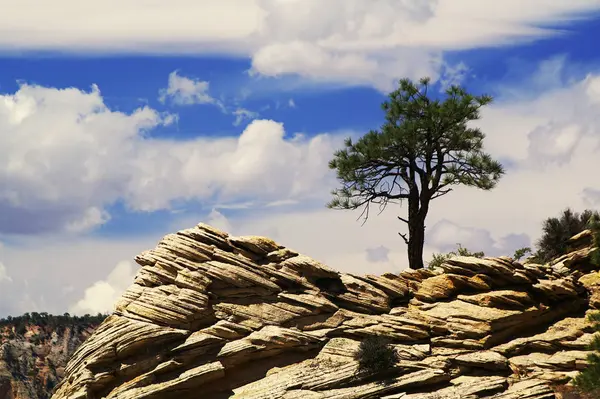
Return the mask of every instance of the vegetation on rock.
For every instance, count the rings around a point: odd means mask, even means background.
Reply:
[[[360,345],[355,355],[355,359],[359,364],[358,373],[375,374],[387,371],[393,367],[398,360],[398,355],[391,344],[390,340],[382,336],[370,336],[361,341]]]
[[[515,251],[512,258],[518,261],[522,258],[527,254],[532,252],[531,248],[529,247],[525,247],[515,250]]]
[[[73,326],[77,328],[84,328],[93,325],[98,325],[108,316],[100,313],[96,315],[87,314],[83,316],[73,316],[68,313],[61,315],[52,315],[45,312],[31,312],[15,317],[9,316],[5,318],[0,318],[0,332],[9,327],[8,337],[21,336],[26,333],[28,325],[34,325],[40,327],[44,330],[56,331],[59,332],[66,326]]]
[[[575,386],[584,392],[596,395],[596,397],[600,397],[600,312],[589,315],[589,319],[594,323],[594,328],[597,333],[588,349],[594,352],[587,357],[588,364],[586,368],[574,378],[573,382]],[[585,211],[592,213],[588,220],[587,227],[591,229],[593,236],[593,246],[600,249],[600,218],[597,212]],[[600,251],[596,250],[591,257],[591,261],[595,266],[600,266]]]
[[[455,256],[469,256],[479,258],[481,258],[485,256],[484,252],[472,252],[466,248],[462,247],[460,243],[457,244],[458,247],[456,251],[452,251],[446,254],[442,254],[434,253],[432,256],[432,260],[428,262],[427,267],[428,269],[432,270],[438,267],[443,263],[449,259]]]
[[[567,253],[568,249],[568,240],[572,237],[590,227],[590,221],[595,218],[600,218],[598,211],[586,210],[580,214],[567,207],[559,217],[550,217],[543,222],[542,229],[542,235],[537,244],[537,251],[534,256],[535,260],[540,263],[545,263],[549,261],[554,257]]]
[[[327,207],[335,209],[362,209],[362,215],[366,222],[371,204],[378,204],[381,211],[391,202],[408,201],[408,218],[397,218],[408,225],[408,235],[399,233],[407,245],[409,266],[412,270],[424,268],[423,257],[425,222],[431,201],[450,192],[453,185],[466,185],[488,190],[493,188],[504,173],[503,166],[483,150],[484,133],[479,129],[468,126],[469,122],[479,119],[479,109],[491,102],[492,98],[486,95],[477,96],[467,93],[461,86],[452,86],[446,90],[446,98],[442,101],[428,97],[429,78],[422,78],[418,85],[407,79],[400,80],[398,89],[389,94],[389,100],[381,105],[386,114],[385,121],[380,130],[372,130],[354,143],[351,138],[346,139],[345,148],[336,152],[329,165],[331,169],[335,169],[342,187],[332,192],[334,197]]]
[[[587,359],[588,363],[587,368],[585,369],[575,377],[573,383],[576,386],[584,392],[597,394],[600,397],[600,312],[590,315],[589,319],[595,323],[594,328],[599,334],[596,334],[589,348],[591,350],[596,352],[590,354]]]

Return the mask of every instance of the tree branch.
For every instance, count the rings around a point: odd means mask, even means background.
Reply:
[[[409,240],[407,239],[406,234],[398,233],[403,239],[407,246],[409,244]]]

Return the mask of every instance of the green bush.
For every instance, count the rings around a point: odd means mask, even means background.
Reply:
[[[369,336],[361,342],[358,350],[355,355],[355,360],[359,362],[359,373],[364,373],[373,374],[386,371],[394,366],[399,359],[395,349],[390,345],[390,341],[386,338],[381,336]]]
[[[600,267],[600,216],[596,212],[590,219],[588,223],[588,227],[592,232],[593,242],[592,240],[592,245],[598,248],[591,256],[591,261],[595,266]]]
[[[600,218],[598,211],[586,210],[580,214],[568,208],[557,218],[553,217],[544,220],[542,228],[542,236],[537,243],[537,250],[535,257],[538,262],[543,263],[550,261],[553,258],[565,254],[567,251],[568,240],[575,235],[590,227],[589,223],[593,218]]]
[[[600,395],[600,335],[596,335],[593,340],[588,350],[595,351],[595,353],[588,354],[588,366],[573,379],[573,384],[581,390],[588,393],[594,393]],[[594,329],[600,333],[600,312],[589,315],[589,319],[594,322]]]
[[[485,256],[484,252],[472,252],[465,248],[459,243],[457,245],[458,247],[456,251],[452,251],[446,254],[433,254],[433,259],[427,263],[427,268],[431,270],[442,265],[446,261],[452,257],[457,256],[469,256],[474,257],[481,258]]]
[[[590,345],[589,350],[596,352],[592,353],[588,356],[588,366],[574,378],[573,382],[575,386],[585,393],[592,394],[596,397],[600,397],[600,311],[589,315],[589,320],[594,323],[594,330],[598,332]],[[588,225],[593,235],[593,245],[600,248],[600,216],[596,213],[590,217]],[[592,256],[591,260],[594,265],[600,266],[600,251],[597,250]]]
[[[532,253],[531,248],[527,247],[525,247],[523,248],[517,249],[513,255],[513,259],[517,260],[517,261],[519,260],[528,253]]]

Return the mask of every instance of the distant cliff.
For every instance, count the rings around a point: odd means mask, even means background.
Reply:
[[[72,354],[105,318],[104,315],[75,317],[69,315],[55,316],[44,313],[32,313],[21,316],[0,319],[0,399],[46,399],[50,397],[55,387],[63,376],[65,365]]]

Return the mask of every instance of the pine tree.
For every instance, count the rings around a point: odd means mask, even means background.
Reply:
[[[398,219],[408,225],[408,235],[399,233],[408,247],[409,266],[413,269],[423,268],[423,255],[425,221],[431,201],[444,195],[451,191],[451,186],[461,184],[487,190],[493,189],[504,172],[502,165],[483,152],[483,141],[485,136],[480,129],[467,125],[471,121],[479,119],[479,109],[493,100],[490,96],[473,96],[457,85],[446,90],[446,98],[442,101],[428,98],[429,78],[423,78],[417,85],[408,79],[400,80],[398,89],[389,94],[389,99],[381,105],[386,114],[385,121],[380,130],[372,130],[354,143],[349,137],[345,143],[345,148],[336,152],[329,165],[331,169],[335,169],[342,187],[332,192],[334,197],[327,207],[335,209],[363,209],[361,214],[366,222],[371,204],[378,204],[382,212],[389,202],[408,200],[408,217]]]

